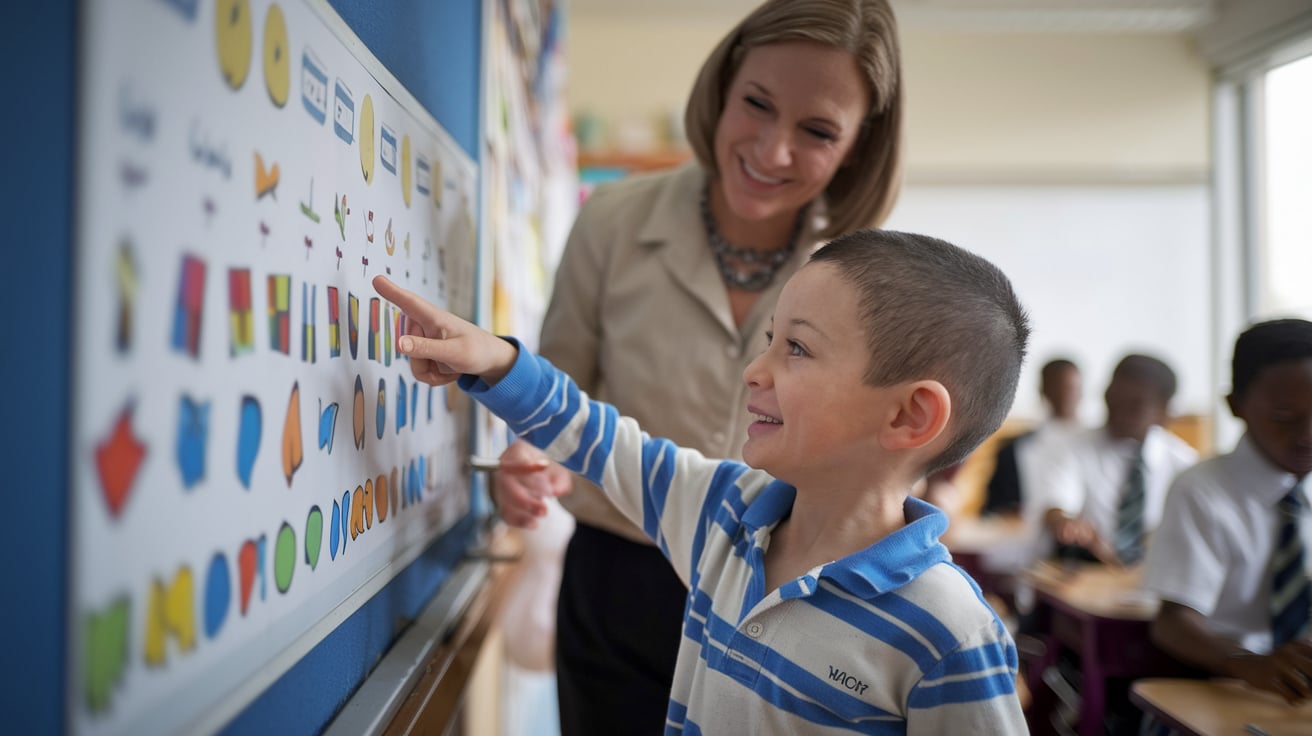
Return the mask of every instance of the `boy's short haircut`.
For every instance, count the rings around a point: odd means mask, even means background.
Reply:
[[[1155,388],[1162,404],[1167,406],[1177,391],[1177,378],[1170,366],[1160,359],[1145,354],[1127,354],[1117,365],[1113,371],[1112,380],[1126,380],[1144,383]]]
[[[860,317],[864,323],[871,359],[864,379],[872,386],[887,386],[908,381],[931,379],[943,384],[951,397],[950,443],[928,464],[927,473],[959,463],[1002,424],[1014,401],[1029,334],[1028,319],[1005,275],[989,261],[947,242],[927,236],[886,230],[863,230],[836,239],[814,253],[809,261],[831,263],[858,290]]]
[[[1312,322],[1300,319],[1278,319],[1254,324],[1244,331],[1236,340],[1232,362],[1232,395],[1242,396],[1263,368],[1281,362],[1312,357]]]

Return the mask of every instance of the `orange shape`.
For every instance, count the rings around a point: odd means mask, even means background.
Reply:
[[[360,377],[357,376],[355,384],[353,404],[353,427],[354,441],[357,449],[362,449],[365,441],[365,401]]]
[[[386,519],[389,509],[388,480],[386,475],[380,474],[376,480],[373,493],[377,519],[381,523]]]
[[[265,163],[260,153],[255,152],[255,187],[258,200],[267,194],[271,194],[276,198],[276,187],[279,183],[280,175],[278,163],[274,163],[271,168],[266,168]]]
[[[299,384],[295,383],[293,387],[289,403],[283,431],[281,447],[282,466],[289,488],[291,485],[294,473],[299,469],[303,460],[303,446],[302,442],[299,397]]]
[[[111,515],[117,519],[127,499],[138,471],[146,453],[146,445],[138,440],[133,433],[132,424],[133,405],[129,404],[120,412],[110,436],[98,445],[95,452],[97,470],[100,477],[103,494]]]
[[[242,616],[246,615],[251,597],[257,571],[258,551],[255,542],[251,540],[246,540],[239,549],[238,558],[239,586],[240,609]]]

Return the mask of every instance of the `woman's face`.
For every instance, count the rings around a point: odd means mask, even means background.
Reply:
[[[855,58],[847,52],[820,44],[801,41],[760,46],[749,50],[728,89],[723,110],[716,129],[715,152],[721,187],[730,215],[752,223],[775,220],[791,224],[798,210],[820,195],[853,148],[871,101],[867,85]]]

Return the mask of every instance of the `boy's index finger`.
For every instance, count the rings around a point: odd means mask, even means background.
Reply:
[[[373,285],[380,295],[395,305],[408,315],[414,317],[422,315],[431,318],[434,307],[421,297],[409,290],[399,286],[383,275],[378,275],[373,280]]]
[[[376,275],[372,281],[373,286],[380,295],[392,302],[398,306],[402,306],[402,301],[413,301],[417,296],[396,284],[384,275]]]

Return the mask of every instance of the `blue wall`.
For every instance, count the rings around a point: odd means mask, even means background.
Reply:
[[[6,173],[0,186],[9,222],[2,246],[9,283],[0,293],[0,343],[9,349],[3,368],[3,429],[0,438],[8,513],[0,538],[0,571],[5,591],[0,603],[0,635],[5,636],[0,679],[0,708],[7,734],[55,734],[65,731],[66,621],[67,580],[69,367],[76,351],[70,340],[76,74],[76,0],[11,3],[3,25],[7,110],[3,117]],[[397,636],[398,623],[413,618],[445,579],[473,533],[474,521],[467,518],[337,629],[227,727],[226,733],[316,733],[326,725]],[[372,51],[471,156],[477,156],[481,43],[480,0],[329,0],[331,4]]]

